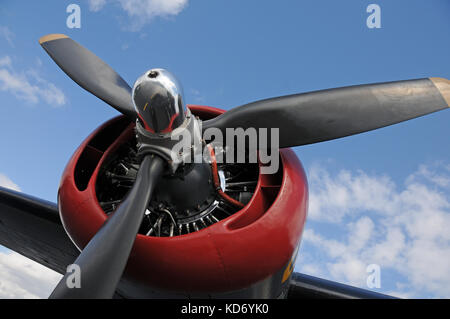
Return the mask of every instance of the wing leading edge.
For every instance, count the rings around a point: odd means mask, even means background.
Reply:
[[[395,299],[395,297],[347,285],[299,273],[293,273],[287,298],[290,299]]]

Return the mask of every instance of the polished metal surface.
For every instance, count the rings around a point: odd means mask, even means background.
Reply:
[[[183,90],[180,84],[173,74],[164,69],[157,69],[152,69],[144,73],[135,83],[132,92],[133,103],[141,123],[146,130],[152,133],[169,133],[184,123],[186,115],[186,107],[184,103]]]

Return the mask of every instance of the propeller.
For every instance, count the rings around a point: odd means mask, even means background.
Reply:
[[[227,128],[279,128],[279,148],[289,147],[321,142],[364,132],[401,122],[444,109],[450,106],[450,81],[445,79],[437,78],[422,79],[354,86],[319,91],[273,98],[250,103],[230,110],[215,118],[203,122],[203,130],[210,128],[219,128],[224,136]]]
[[[291,147],[335,139],[383,127],[444,109],[450,106],[450,81],[439,78],[422,79],[346,87],[293,95],[262,100],[235,108],[215,118],[203,122],[203,129],[216,128],[225,133],[227,128],[279,128],[279,147]],[[181,92],[171,77],[160,69],[147,72],[144,77],[136,82],[133,94],[129,85],[110,67],[95,55],[65,35],[59,34],[53,34],[42,37],[39,41],[42,47],[69,77],[82,87],[110,105],[134,121],[138,116],[144,125],[155,118],[169,118],[168,129],[174,129],[182,124],[172,125],[181,109],[185,112]],[[155,186],[162,175],[166,163],[162,158],[147,152],[139,169],[135,183],[125,199],[83,250],[75,262],[81,268],[81,288],[73,289],[68,288],[67,284],[70,274],[66,274],[56,287],[49,298],[111,298],[124,270],[141,222]],[[142,114],[147,110],[149,93],[154,92],[142,85],[159,76],[158,83],[165,83],[164,90],[159,88],[159,107],[150,106],[151,115],[146,121]],[[150,133],[150,141],[155,141]]]
[[[67,282],[72,273],[67,273],[60,281],[50,296],[51,299],[90,298],[111,298],[122,275],[137,234],[155,186],[162,175],[165,162],[159,157],[155,155],[147,155],[143,160],[137,175],[136,182],[124,200],[87,245],[74,263],[80,267],[81,288],[69,288]]]
[[[133,122],[136,118],[136,113],[132,102],[131,93],[131,88],[120,75],[119,75],[109,66],[94,54],[67,36],[62,34],[51,34],[40,38],[39,42],[42,47],[65,73],[80,86],[116,109],[123,114],[128,116]]]

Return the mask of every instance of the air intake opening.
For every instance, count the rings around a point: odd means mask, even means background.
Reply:
[[[131,122],[125,117],[123,116],[116,119],[113,123],[108,125],[97,133],[89,142],[81,154],[75,167],[74,176],[75,184],[79,191],[84,191],[87,187],[92,175],[101,159],[104,153],[108,148],[120,135]]]

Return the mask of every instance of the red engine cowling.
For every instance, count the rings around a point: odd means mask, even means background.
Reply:
[[[130,297],[133,293],[132,289],[139,290],[139,296],[143,296],[142,291],[147,290],[150,297],[153,290],[203,296],[208,295],[268,297],[278,297],[289,281],[290,276],[306,218],[308,201],[307,181],[302,165],[292,150],[284,149],[280,151],[281,163],[278,173],[271,175],[259,175],[255,192],[249,203],[242,209],[233,215],[197,232],[173,237],[152,237],[139,234],[133,247],[121,285]],[[74,153],[63,174],[58,195],[58,203],[62,221],[66,231],[76,246],[82,249],[96,233],[107,218],[98,201],[96,193],[96,181],[103,162],[123,143],[132,136],[134,124],[129,122],[124,116],[120,116],[105,123],[89,136]],[[203,119],[208,119],[223,113],[223,110],[201,106],[189,106],[193,114]]]

